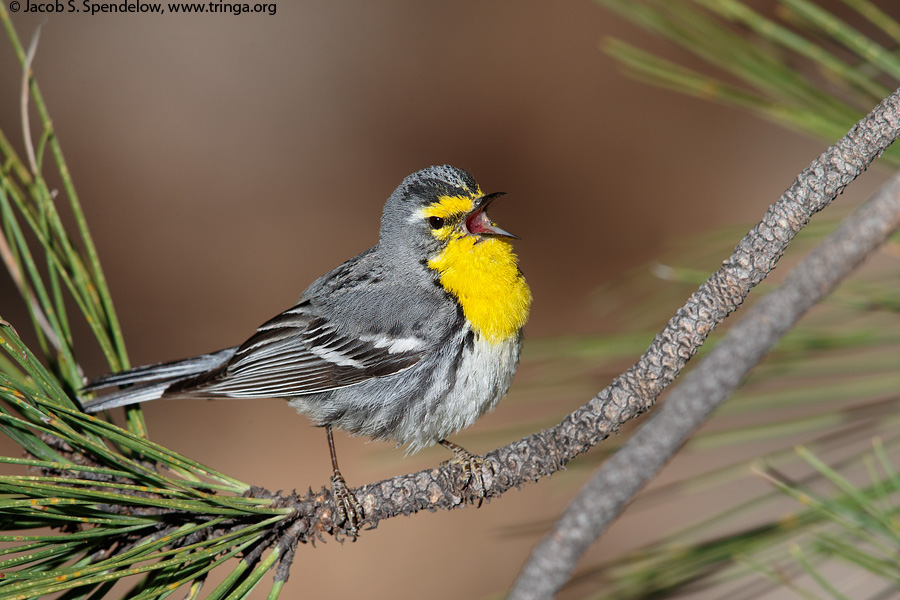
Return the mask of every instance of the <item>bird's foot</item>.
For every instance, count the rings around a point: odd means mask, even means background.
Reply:
[[[364,512],[361,504],[349,489],[340,471],[335,470],[331,479],[332,485],[332,493],[337,515],[342,523],[347,523],[350,533],[354,539],[358,536],[359,527],[363,520],[364,516]]]
[[[488,496],[485,473],[492,478],[495,474],[493,463],[480,456],[474,455],[461,446],[446,440],[440,440],[441,445],[453,452],[454,457],[443,464],[458,465],[462,470],[464,476],[463,489],[468,489],[475,493],[479,500],[479,508],[483,502],[484,498]]]

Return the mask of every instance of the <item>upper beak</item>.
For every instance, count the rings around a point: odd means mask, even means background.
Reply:
[[[484,195],[475,200],[475,205],[473,209],[466,218],[464,222],[466,230],[471,234],[495,237],[502,237],[514,239],[519,239],[518,236],[506,231],[492,223],[486,214],[486,210],[493,201],[501,196],[505,195],[505,192],[498,192],[490,194]]]

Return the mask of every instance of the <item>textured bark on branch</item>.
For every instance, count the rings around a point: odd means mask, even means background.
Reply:
[[[781,287],[764,297],[732,328],[721,342],[670,393],[665,403],[590,479],[546,536],[536,546],[515,584],[509,598],[515,600],[550,598],[568,579],[578,560],[635,496],[739,385],[747,374],[808,310],[827,296],[900,226],[900,175],[896,175],[877,194],[845,220],[843,224],[792,270]]]
[[[814,214],[824,208],[900,135],[900,90],[884,100],[844,136],[809,165],[769,209],[758,224],[739,242],[730,258],[686,301],[637,362],[585,405],[566,417],[560,424],[488,453],[485,458],[495,471],[484,478],[485,489],[460,484],[460,471],[451,465],[396,477],[353,490],[365,509],[367,522],[373,527],[382,519],[423,510],[452,509],[478,500],[481,494],[493,498],[510,489],[553,473],[613,433],[623,423],[649,409],[666,386],[672,382],[718,324],[739,307],[752,287],[761,282],[776,264],[792,239]],[[298,499],[299,539],[323,532],[339,532],[332,521],[330,494],[327,490]]]

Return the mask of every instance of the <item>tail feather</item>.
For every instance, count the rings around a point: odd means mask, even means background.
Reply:
[[[85,412],[92,413],[123,406],[145,402],[160,398],[173,380],[167,380],[160,383],[146,384],[133,387],[123,390],[118,390],[83,403],[83,408]]]
[[[171,385],[179,381],[202,374],[222,366],[234,355],[236,348],[230,348],[213,353],[171,362],[137,367],[123,372],[106,375],[90,381],[82,388],[85,393],[108,387],[129,385],[130,387],[111,392],[82,403],[84,411],[91,413],[122,406],[159,399]]]

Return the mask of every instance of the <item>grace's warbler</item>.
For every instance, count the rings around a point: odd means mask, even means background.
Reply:
[[[125,387],[84,403],[89,412],[162,398],[283,398],[326,431],[333,462],[333,490],[338,511],[354,530],[362,514],[358,502],[347,489],[334,454],[332,428],[408,446],[411,452],[438,442],[450,448],[461,463],[478,459],[444,438],[471,424],[507,393],[517,365],[532,297],[508,240],[516,237],[492,223],[485,211],[500,194],[484,194],[468,172],[448,166],[426,168],[406,178],[385,203],[378,243],[312,283],[296,305],[266,322],[242,345],[179,361],[140,367],[94,380],[85,385],[86,392],[115,385]]]

